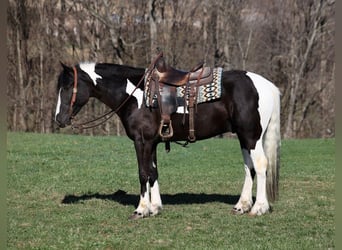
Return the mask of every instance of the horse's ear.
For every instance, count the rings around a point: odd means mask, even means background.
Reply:
[[[61,66],[62,66],[65,71],[72,71],[72,69],[68,66],[62,62],[60,61]]]

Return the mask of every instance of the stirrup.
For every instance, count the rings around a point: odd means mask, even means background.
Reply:
[[[171,119],[170,122],[168,124],[164,122],[163,118],[160,123],[159,131],[159,135],[162,137],[163,141],[170,139],[173,135],[173,131]]]

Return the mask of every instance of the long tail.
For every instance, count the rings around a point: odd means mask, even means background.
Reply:
[[[279,187],[279,180],[280,158],[280,147],[281,143],[280,122],[280,95],[279,91],[276,87],[273,91],[274,101],[274,108],[266,131],[263,139],[264,151],[268,160],[267,172],[266,187],[267,195],[268,199],[272,202],[278,199],[279,193],[278,191]]]

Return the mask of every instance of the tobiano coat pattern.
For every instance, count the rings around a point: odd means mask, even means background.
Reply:
[[[229,131],[236,134],[239,140],[244,162],[245,178],[240,198],[232,210],[236,214],[250,213],[252,215],[261,215],[267,213],[270,209],[269,201],[277,200],[278,194],[280,133],[280,94],[278,88],[272,83],[263,77],[255,73],[238,70],[223,71],[221,79],[221,97],[214,101],[198,104],[195,118],[196,136],[197,140],[203,140]],[[128,136],[134,143],[138,164],[140,187],[140,199],[139,204],[130,218],[136,219],[158,214],[162,208],[162,202],[159,189],[156,147],[162,141],[157,131],[161,118],[157,109],[146,107],[143,93],[144,89],[142,85],[135,91],[135,87],[139,81],[145,74],[146,69],[114,64],[82,63],[73,67],[63,65],[63,69],[59,76],[57,89],[58,97],[55,119],[61,128],[72,124],[73,119],[90,98],[96,98],[114,110],[129,97],[127,101],[117,113],[120,118]],[[174,135],[170,141],[186,141],[189,124],[182,122],[184,115],[176,112],[172,116]],[[75,77],[73,68],[77,71],[77,90],[75,102],[69,112]],[[253,204],[252,193],[253,182],[255,176],[257,180],[256,199]],[[130,97],[134,90],[134,94]]]

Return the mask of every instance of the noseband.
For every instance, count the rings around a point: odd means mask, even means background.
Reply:
[[[72,96],[70,104],[69,113],[70,117],[73,118],[72,115],[73,110],[73,106],[76,100],[77,88],[77,83],[78,85],[77,78],[78,78],[77,75],[77,70],[75,66],[73,67],[74,75],[74,82]]]

